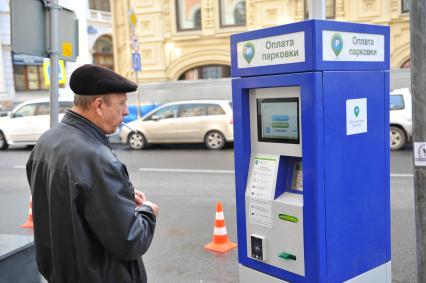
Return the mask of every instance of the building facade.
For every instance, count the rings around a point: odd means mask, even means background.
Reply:
[[[45,79],[43,69],[43,64],[44,58],[14,53],[11,46],[10,7],[10,0],[0,0],[0,38],[1,42],[0,51],[0,102],[20,101],[49,95],[48,87],[45,83]],[[77,18],[79,22],[79,55],[76,62],[65,62],[65,73],[68,81],[69,75],[77,66],[87,63],[92,63],[102,65],[109,68],[114,69],[112,30],[112,18],[109,0],[59,0],[59,5],[75,12]],[[59,92],[71,92],[67,87],[67,83],[63,83]]]
[[[230,73],[230,34],[295,22],[308,18],[307,0],[144,0],[111,0],[111,9],[113,18],[114,64],[116,71],[130,78],[134,78],[135,74],[132,70],[132,52],[138,51],[141,55],[142,71],[137,73],[139,82],[156,82],[229,77]],[[409,67],[410,57],[409,36],[409,0],[326,0],[326,15],[328,19],[384,25],[389,25],[391,29],[391,69]],[[139,46],[135,51],[130,39],[139,41]],[[136,22],[132,22],[131,14],[135,16]]]

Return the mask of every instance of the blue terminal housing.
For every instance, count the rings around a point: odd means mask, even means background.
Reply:
[[[233,101],[236,198],[240,272],[240,282],[278,283],[285,282],[391,282],[389,126],[389,27],[320,20],[310,20],[296,23],[238,34],[231,36],[232,86]],[[255,194],[261,190],[255,179],[269,169],[255,167],[256,159],[276,157],[277,161],[268,165],[274,173],[263,178],[263,182],[270,180],[272,193],[256,199]],[[298,171],[303,182],[295,186]],[[260,208],[267,212],[257,218]],[[277,133],[272,135],[271,126]]]

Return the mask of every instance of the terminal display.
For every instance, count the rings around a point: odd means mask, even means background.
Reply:
[[[258,142],[290,143],[295,144],[300,144],[299,115],[299,99],[294,97],[292,98],[273,98],[257,99],[257,106]]]

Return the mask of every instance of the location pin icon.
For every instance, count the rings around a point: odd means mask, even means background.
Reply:
[[[331,45],[332,49],[336,56],[338,56],[342,50],[343,48],[343,39],[340,34],[336,33],[337,34],[333,34],[331,41]]]
[[[243,56],[246,61],[250,64],[253,58],[254,58],[255,52],[255,46],[250,42],[248,42],[244,44],[243,51]]]
[[[360,110],[358,106],[357,105],[354,109],[354,113],[356,117],[358,117]]]

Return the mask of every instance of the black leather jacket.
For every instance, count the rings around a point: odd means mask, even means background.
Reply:
[[[50,282],[69,282],[76,283],[81,282],[96,283],[147,282],[146,274],[141,256],[147,251],[153,237],[156,220],[151,207],[143,205],[136,208],[133,187],[129,179],[127,169],[117,158],[112,151],[107,137],[91,122],[74,112],[68,110],[60,124],[43,134],[34,148],[27,164],[27,177],[32,191],[34,232],[37,262],[40,272]]]

